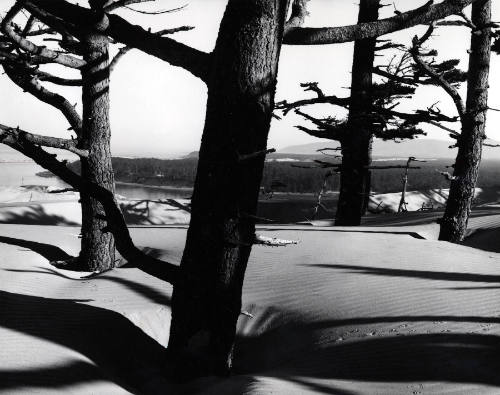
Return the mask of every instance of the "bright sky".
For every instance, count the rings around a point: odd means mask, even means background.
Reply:
[[[203,83],[187,72],[134,49],[120,61],[111,78],[111,102],[112,146],[114,155],[167,157],[199,149],[205,114],[206,89]],[[316,81],[326,94],[334,94],[340,97],[348,95],[353,43],[322,46],[284,46],[281,55],[276,99],[290,101],[311,96],[310,92],[303,92],[298,83]],[[219,25],[227,0],[190,0],[186,8],[177,13],[152,16],[125,10],[119,13],[126,19],[153,31],[183,25],[195,26],[194,30],[175,34],[173,38],[204,51],[211,51],[215,43]],[[5,76],[0,75],[0,123],[17,126],[32,132],[68,138],[67,123],[57,110],[24,93]],[[310,0],[309,5],[310,15],[305,26],[334,26],[356,23],[358,8],[353,0]],[[436,31],[432,46],[439,51],[438,59],[461,58],[461,69],[466,69],[470,37],[468,29],[456,27],[441,27]],[[278,149],[286,146],[318,141],[293,127],[305,121],[291,113],[281,121],[273,120],[268,145]],[[419,89],[414,98],[399,107],[403,110],[425,108],[438,101],[442,112],[449,114],[455,113],[451,99],[439,89],[426,87]],[[493,54],[490,77],[490,106],[500,108],[500,89],[493,89],[500,85],[500,57]],[[500,129],[494,126],[500,123],[500,113],[489,111],[486,135],[500,141]],[[398,42],[409,45],[414,34],[423,34],[426,28],[422,26],[391,35]],[[80,109],[80,88],[62,88],[47,84],[50,88],[62,93]],[[157,0],[154,6],[142,5],[141,9],[166,9],[184,5],[187,0]],[[341,110],[327,105],[306,110],[315,115],[342,115]],[[398,10],[403,11],[419,6],[426,1],[395,0]],[[431,138],[446,138],[446,132],[429,125],[426,129]],[[14,1],[0,0],[0,11],[3,16]],[[500,20],[500,4],[494,1],[493,20]],[[381,18],[393,15],[394,7],[384,7],[381,12]],[[381,65],[388,60],[380,56],[376,61]]]

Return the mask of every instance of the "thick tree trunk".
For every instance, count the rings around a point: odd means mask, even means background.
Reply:
[[[83,125],[81,141],[81,148],[89,150],[89,157],[81,159],[82,176],[87,180],[114,192],[114,177],[111,160],[110,143],[109,102],[108,38],[98,34],[87,34],[82,42],[85,60],[87,64],[82,71],[82,79]],[[114,267],[115,259],[115,244],[112,234],[101,231],[106,225],[106,221],[102,218],[105,214],[101,204],[89,194],[82,191],[81,198],[82,216],[80,266],[88,271],[102,271]]]
[[[222,20],[215,49],[213,70],[208,85],[207,110],[192,201],[191,220],[182,261],[180,278],[174,287],[172,306],[172,320],[169,344],[169,352],[178,368],[177,377],[228,373],[231,367],[236,325],[240,312],[243,280],[254,237],[255,225],[251,216],[255,215],[265,155],[257,155],[242,161],[239,156],[265,150],[273,107],[279,56],[286,14],[286,0],[230,0]]]
[[[476,184],[481,157],[482,141],[485,135],[485,129],[487,106],[489,69],[490,59],[491,35],[490,28],[482,29],[480,34],[471,34],[471,50],[469,59],[466,112],[462,119],[462,130],[458,142],[458,152],[455,164],[454,172],[450,187],[450,192],[444,215],[441,222],[439,239],[452,242],[461,242],[465,236]],[[472,22],[479,28],[485,26],[491,22],[491,0],[478,0],[472,4]]]
[[[367,167],[371,164],[372,158],[371,154],[372,148],[372,122],[370,116],[370,110],[372,103],[372,73],[376,43],[376,39],[364,39],[355,41],[353,59],[351,93],[348,121],[350,126],[350,133],[341,141],[342,153],[342,163],[340,179],[340,192],[336,215],[335,226],[353,226],[360,225],[362,215],[366,213],[369,198],[371,174]],[[369,22],[378,20],[379,0],[361,0],[358,19],[359,23]]]

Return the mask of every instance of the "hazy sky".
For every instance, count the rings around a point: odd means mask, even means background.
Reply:
[[[206,89],[203,83],[189,73],[134,49],[120,61],[111,78],[111,102],[112,144],[114,155],[152,156],[163,157],[194,151],[199,148],[205,113]],[[348,95],[353,43],[322,46],[284,46],[281,55],[276,99],[298,100],[312,95],[301,90],[299,82],[317,81],[326,94],[334,94],[340,97]],[[181,12],[156,16],[143,15],[130,11],[120,11],[121,15],[131,22],[156,30],[182,25],[195,25],[195,30],[175,34],[173,38],[204,51],[212,51],[219,25],[227,0],[157,0],[154,6],[143,4],[140,9],[163,9],[177,7],[189,3]],[[0,122],[42,134],[67,137],[67,123],[58,111],[23,92],[5,76],[0,75]],[[310,0],[309,5],[310,14],[306,26],[335,26],[355,23],[357,18],[357,4],[352,0]],[[470,36],[468,29],[455,27],[437,28],[431,47],[438,49],[440,59],[461,58],[461,69],[466,69]],[[305,121],[291,113],[281,121],[273,120],[268,146],[278,148],[317,140],[292,127]],[[451,99],[439,89],[426,87],[419,89],[415,98],[400,105],[401,110],[424,108],[438,101],[443,113],[456,114]],[[493,55],[490,79],[490,107],[500,107],[500,92],[494,88],[500,86],[500,58]],[[500,113],[489,111],[486,135],[500,141]],[[422,34],[426,28],[422,26],[389,36],[408,46],[414,34]],[[80,109],[80,90],[76,88],[63,88],[46,85],[62,93]],[[337,107],[323,105],[303,110],[316,115],[342,115]],[[421,5],[426,1],[395,0],[398,10],[403,11]],[[447,138],[445,132],[430,126],[425,128],[431,138]],[[14,1],[0,0],[0,10],[3,16]],[[394,7],[384,7],[381,13],[382,18],[393,15]],[[494,1],[493,20],[500,18],[500,5]],[[387,60],[380,56],[376,61],[383,65]],[[67,73],[56,67],[52,71]]]

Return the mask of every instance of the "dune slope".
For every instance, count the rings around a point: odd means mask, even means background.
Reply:
[[[204,378],[182,386],[175,386],[167,380],[163,349],[168,341],[170,286],[133,268],[120,268],[93,278],[79,278],[80,274],[53,270],[46,259],[57,259],[78,252],[77,227],[38,226],[1,224],[0,232],[0,393],[31,393],[118,394],[122,393],[299,394],[346,394],[495,393],[500,391],[499,365],[500,345],[500,254],[415,237],[405,232],[396,233],[389,228],[373,228],[368,232],[359,230],[280,227],[259,232],[287,239],[300,239],[300,244],[283,248],[254,247],[244,287],[243,310],[239,323],[234,375],[228,379]],[[185,227],[137,228],[132,230],[136,243],[154,248],[157,253],[172,262],[180,261],[185,235]]]

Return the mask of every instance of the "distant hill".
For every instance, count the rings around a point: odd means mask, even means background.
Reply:
[[[406,158],[410,156],[414,156],[418,158],[451,159],[455,159],[457,150],[447,148],[453,143],[450,141],[427,139],[406,140],[399,143],[392,141],[384,141],[376,139],[373,146],[373,153],[374,157],[385,158]],[[289,146],[279,150],[278,153],[284,154],[317,155],[317,150],[323,148],[335,148],[339,146],[339,142],[329,141],[318,142],[300,145]],[[483,158],[488,160],[495,159],[500,160],[500,148],[484,147],[483,152]],[[493,144],[498,142],[487,140]]]

